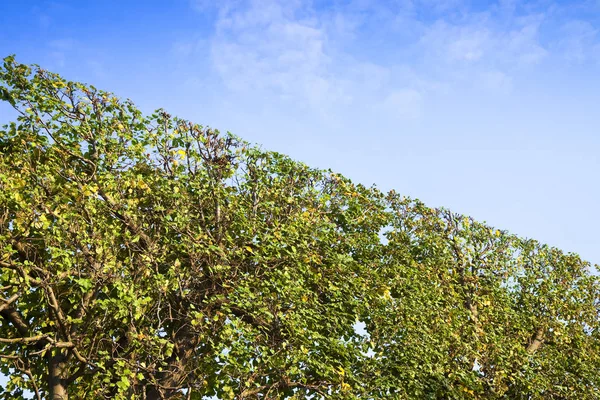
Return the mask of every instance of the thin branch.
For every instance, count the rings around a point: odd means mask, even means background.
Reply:
[[[66,319],[55,295],[53,290],[50,285],[45,285],[44,288],[49,298],[49,305],[53,310],[57,318],[58,323],[63,333],[65,339],[71,341],[70,332],[67,328]]]
[[[541,345],[543,344],[544,340],[544,329],[540,327],[533,336],[532,339],[527,347],[527,352],[531,354],[538,350]]]
[[[35,336],[16,338],[0,338],[0,343],[14,344],[23,343],[36,343],[41,341],[44,340],[52,341],[52,340],[49,336],[45,335],[39,335]]]
[[[20,296],[18,293],[13,295],[10,298],[6,299],[0,299],[0,312],[1,312],[9,307],[11,303],[12,303],[17,300]]]
[[[30,369],[25,369],[27,370],[22,370],[23,373],[28,376],[29,379],[32,384],[34,391],[37,400],[42,400],[38,386],[36,383],[32,373]]]

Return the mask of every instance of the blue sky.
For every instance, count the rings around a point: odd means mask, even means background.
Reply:
[[[420,198],[431,206],[444,206],[523,236],[533,237],[600,264],[600,189],[597,176],[600,171],[600,33],[600,1],[502,1],[424,0],[372,1],[233,0],[113,1],[94,2],[1,0],[0,7],[0,56],[16,53],[18,61],[39,64],[72,80],[80,80],[132,99],[145,113],[162,106],[173,114],[238,135],[247,140],[284,153],[313,166],[332,169],[362,183]],[[6,121],[12,113],[0,105],[0,121]]]

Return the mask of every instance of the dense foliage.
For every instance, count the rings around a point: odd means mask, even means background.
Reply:
[[[66,81],[56,74],[17,63],[9,56],[0,70],[0,97],[18,111],[19,118],[0,129],[0,372],[10,378],[0,398],[147,398],[216,398],[439,399],[592,399],[600,397],[600,281],[581,258],[498,230],[443,209],[428,208],[419,201],[357,185],[335,173],[312,169],[281,155],[249,145],[234,137],[173,117],[161,110],[146,118],[131,103],[88,85]]]

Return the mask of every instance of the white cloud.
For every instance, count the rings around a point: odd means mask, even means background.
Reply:
[[[556,44],[557,50],[568,62],[581,63],[591,60],[596,61],[600,60],[600,47],[598,41],[598,30],[592,24],[587,21],[577,20],[569,20],[560,29],[561,37]]]
[[[175,57],[187,58],[193,54],[195,47],[195,45],[193,41],[181,41],[174,43],[172,47],[172,51]]]
[[[465,5],[465,0],[420,0],[414,2],[419,4],[421,7],[425,7],[431,9],[437,13],[451,12],[457,9],[462,9]]]
[[[64,51],[71,50],[77,45],[77,41],[75,39],[71,38],[65,38],[61,39],[55,39],[48,42],[48,46],[54,49],[60,50]]]
[[[500,71],[491,70],[482,73],[477,80],[482,86],[492,92],[497,93],[506,94],[510,93],[513,89],[513,79],[508,75]]]
[[[487,50],[486,45],[489,40],[489,32],[482,30],[468,31],[470,30],[461,30],[456,37],[449,43],[447,48],[448,54],[451,60],[466,61],[476,61],[482,58]]]
[[[487,94],[507,95],[518,87],[518,80],[552,57],[557,48],[573,60],[589,58],[596,31],[588,24],[572,24],[564,27],[566,34],[557,42],[542,39],[542,28],[556,17],[557,12],[554,6],[526,6],[512,0],[505,0],[474,12],[463,0],[414,0],[392,1],[355,0],[326,7],[308,0],[225,0],[217,3],[195,0],[192,6],[204,13],[210,5],[214,12],[214,31],[210,37],[190,41],[186,39],[173,45],[173,52],[184,59],[196,57],[204,63],[209,58],[212,77],[187,76],[187,82],[217,82],[225,88],[229,103],[279,107],[313,113],[305,118],[322,117],[331,120],[345,119],[357,112],[374,114],[397,122],[403,119],[412,121],[426,117],[429,97],[463,95],[465,88]]]
[[[205,12],[214,8],[216,4],[216,2],[212,0],[190,0],[190,4],[193,9],[198,12]]]
[[[547,52],[540,43],[538,33],[540,21],[534,20],[526,20],[508,28],[501,26],[496,26],[488,14],[476,14],[467,20],[453,23],[443,20],[439,20],[428,28],[419,41],[418,45],[421,54],[427,55],[433,59],[451,64],[458,63],[468,64],[479,63],[484,67],[501,68],[508,70],[535,64],[543,59]]]
[[[504,40],[500,35],[497,45],[500,56],[505,58],[504,62],[513,62],[515,66],[520,67],[528,66],[537,64],[547,56],[548,52],[540,42],[539,33],[539,29],[542,17],[537,18],[533,17],[524,20],[521,26],[508,32]]]
[[[400,87],[390,85],[393,77],[390,66],[360,60],[343,50],[343,44],[339,40],[351,38],[363,21],[359,14],[347,16],[339,11],[318,13],[308,3],[271,1],[265,2],[250,1],[236,7],[225,5],[220,12],[211,46],[211,59],[215,70],[227,89],[240,95],[248,94],[287,101],[297,108],[310,110],[328,118],[336,111],[360,108],[373,109],[372,105],[397,104],[401,107],[394,108],[394,114],[414,118],[420,114],[421,98],[409,82],[402,82]],[[412,100],[418,103],[412,106],[407,103]]]
[[[289,10],[276,2],[261,5],[251,4],[248,8],[241,10],[227,10],[222,12],[217,24],[217,32],[211,44],[211,56],[215,69],[227,87],[235,91],[272,90],[282,97],[302,95],[306,97],[312,97],[314,92],[319,92],[324,84],[322,78],[326,73],[327,57],[324,52],[325,33],[308,22],[295,20],[290,14]]]
[[[378,106],[379,110],[383,111],[388,116],[392,119],[409,120],[419,119],[422,115],[423,111],[423,97],[421,93],[413,89],[405,89],[403,90],[397,90],[389,94]]]

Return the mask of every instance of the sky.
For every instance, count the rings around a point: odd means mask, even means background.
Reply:
[[[161,107],[170,113],[235,135],[318,168],[329,168],[363,184],[397,192],[485,221],[493,226],[573,252],[594,263],[600,263],[600,187],[597,176],[600,171],[600,0],[571,1],[361,0],[350,1],[248,0],[44,1],[0,0],[0,57],[15,53],[18,62],[38,64],[71,80],[86,82],[134,101],[145,113]],[[0,105],[0,124],[14,116],[5,104]]]

